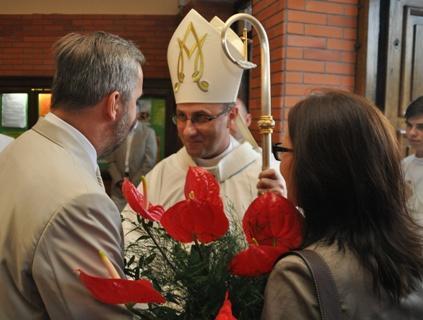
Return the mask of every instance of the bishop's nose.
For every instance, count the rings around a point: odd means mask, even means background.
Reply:
[[[183,132],[184,135],[188,136],[195,135],[197,132],[197,128],[193,124],[190,119],[187,119],[184,125]]]

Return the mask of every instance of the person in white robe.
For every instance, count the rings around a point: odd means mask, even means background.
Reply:
[[[407,184],[408,198],[407,202],[410,212],[418,223],[423,227],[423,95],[412,102],[408,107],[405,114],[406,124],[406,136],[409,144],[416,152],[402,160],[402,164],[405,180]]]
[[[272,191],[286,195],[285,182],[278,169],[279,163],[274,160],[273,167],[277,170],[267,169],[258,186],[259,176],[262,171],[261,149],[246,142],[240,143],[230,135],[231,124],[235,121],[238,111],[234,107],[243,71],[228,59],[222,49],[220,36],[223,23],[217,16],[209,22],[194,10],[191,10],[180,23],[173,35],[168,46],[167,58],[176,102],[176,112],[172,119],[177,127],[178,135],[184,146],[176,153],[158,163],[146,176],[149,201],[154,204],[160,204],[166,209],[184,199],[184,187],[187,171],[190,166],[200,166],[205,168],[215,176],[221,187],[221,196],[227,213],[230,219],[240,221],[249,205],[257,196],[259,192]],[[132,210],[127,206],[122,212],[124,220],[123,225],[127,246],[138,237],[137,232],[131,232],[134,228],[133,222],[136,218]],[[242,57],[243,44],[240,38],[233,32],[229,31],[228,39],[231,52],[239,58]]]

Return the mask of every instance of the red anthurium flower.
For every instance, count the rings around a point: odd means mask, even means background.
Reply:
[[[230,264],[230,269],[233,274],[241,276],[255,276],[270,272],[275,262],[280,255],[300,245],[302,240],[301,232],[302,230],[302,216],[288,200],[281,196],[271,192],[267,192],[257,198],[251,203],[244,216],[243,221],[243,229],[250,247],[234,256]]]
[[[144,195],[131,183],[129,179],[125,178],[124,177],[124,181],[122,185],[122,192],[130,207],[138,214],[144,218],[149,220],[156,221],[160,220],[164,212],[164,208],[159,205],[154,205],[150,204]],[[147,189],[144,187],[144,191]],[[144,180],[143,182],[143,187],[144,185]]]
[[[232,307],[231,302],[228,297],[228,290],[225,295],[225,299],[223,304],[219,311],[219,312],[215,320],[236,320],[232,313]]]
[[[223,204],[219,195],[219,186],[214,177],[204,169],[199,167],[190,167],[188,171],[185,187],[185,194],[187,199],[177,203],[166,211],[161,218],[160,222],[169,235],[175,239],[184,243],[191,242],[197,240],[203,243],[209,243],[219,238],[225,234],[229,227],[229,222],[223,210]]]
[[[80,270],[80,279],[86,287],[96,299],[104,303],[111,304],[143,303],[164,303],[165,301],[164,297],[157,291],[153,287],[150,281],[144,280],[136,280],[114,279],[94,277],[87,274]]]
[[[220,188],[218,183],[212,174],[203,168],[199,167],[189,167],[186,178],[184,192],[186,199],[194,198],[200,201],[207,201],[212,204],[219,206],[223,206],[220,196]]]
[[[289,200],[279,195],[272,192],[267,192],[257,198],[251,203],[244,216],[243,221],[243,229],[248,243],[253,244],[275,246],[284,246],[290,249],[298,247],[301,243],[302,239],[302,223],[303,219],[301,215]]]
[[[281,254],[286,252],[290,249],[284,246],[276,247],[264,245],[251,245],[250,247],[234,256],[230,263],[229,267],[232,274],[240,276],[256,276],[267,273],[271,271],[275,262]]]
[[[176,240],[185,243],[191,242],[197,240],[203,243],[209,243],[221,237],[227,232],[229,225],[228,220],[222,208],[217,207],[212,205],[207,202],[202,202],[190,199],[188,199],[177,203],[165,212],[160,222],[170,236]]]

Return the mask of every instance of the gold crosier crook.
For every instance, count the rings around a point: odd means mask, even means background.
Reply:
[[[228,48],[227,41],[227,31],[233,23],[239,20],[246,20],[251,23],[257,32],[259,40],[261,52],[261,115],[258,124],[259,129],[262,136],[262,169],[264,170],[270,167],[271,147],[271,136],[275,123],[271,115],[270,72],[270,64],[269,45],[267,35],[263,26],[256,18],[248,14],[242,13],[234,15],[227,19],[221,33],[221,37],[223,50],[229,59],[243,69],[248,69],[255,68],[257,65],[247,60],[248,56],[243,60],[234,58]]]

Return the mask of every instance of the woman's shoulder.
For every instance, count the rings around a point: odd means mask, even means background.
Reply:
[[[399,305],[391,302],[388,298],[386,293],[382,292],[380,297],[375,294],[373,288],[373,278],[369,271],[361,265],[356,255],[349,248],[341,249],[336,245],[329,246],[320,244],[309,247],[320,255],[328,265],[336,285],[342,309],[347,315],[354,315],[358,319],[372,319],[376,317],[380,317],[380,319],[402,319],[405,314],[414,315],[409,319],[422,319],[423,313],[423,308],[417,307],[419,303],[414,303],[416,299],[420,299],[420,305],[422,305],[422,293],[414,294],[403,301]],[[418,318],[413,316],[418,314]]]
[[[261,320],[297,319],[319,319],[320,317],[318,304],[315,296],[312,277],[303,261],[300,257],[293,255],[288,255],[279,260],[273,269],[268,279],[265,292],[265,301]]]
[[[355,254],[349,248],[341,248],[335,243],[331,245],[327,245],[320,243],[308,247],[308,249],[313,250],[321,256],[328,266],[339,290],[343,291],[343,287],[347,288],[364,287],[371,291],[371,287],[368,285],[371,281],[369,276],[364,268],[360,264]]]

